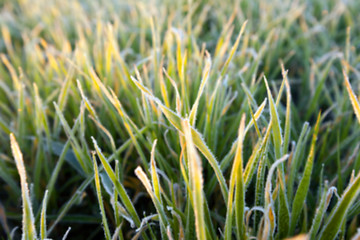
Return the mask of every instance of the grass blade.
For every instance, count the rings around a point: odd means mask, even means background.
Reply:
[[[271,238],[275,229],[276,219],[275,220],[274,208],[274,204],[272,194],[272,178],[275,171],[277,167],[285,161],[287,160],[288,156],[289,155],[284,155],[283,157],[277,160],[272,164],[267,176],[265,188],[265,196],[264,194],[265,208],[264,221],[265,221],[262,234],[262,238],[263,240]]]
[[[276,159],[280,158],[282,153],[281,148],[283,141],[281,129],[280,122],[277,110],[276,111],[276,106],[269,87],[266,77],[264,75],[264,80],[266,87],[268,95],[270,108],[270,114],[272,123],[273,137],[275,149],[275,155]]]
[[[329,217],[318,238],[320,240],[331,240],[335,238],[339,231],[346,217],[346,214],[348,210],[354,202],[358,196],[360,192],[360,174],[359,172],[353,182],[351,182],[345,190],[341,198],[338,202],[335,207],[332,211]]]
[[[351,86],[347,75],[344,69],[343,70],[344,82],[346,87],[355,113],[360,124],[360,105],[358,100]]]
[[[234,198],[235,186],[237,191],[243,191],[244,184],[243,184],[242,161],[242,152],[244,136],[245,120],[245,115],[242,115],[240,126],[238,132],[238,137],[236,153],[231,172],[229,186],[229,193],[227,203],[227,209],[225,227],[225,239],[232,239],[231,234],[232,236],[232,232],[233,208]],[[241,206],[236,206],[237,210],[244,211],[244,202],[240,202]],[[240,222],[242,221],[237,219],[238,215],[238,211],[236,211],[236,220]],[[238,187],[237,184],[243,185]]]
[[[42,209],[41,213],[40,228],[40,237],[42,240],[47,238],[46,227],[46,209],[47,205],[48,191],[46,190],[43,198]]]
[[[20,148],[13,133],[11,133],[10,136],[12,154],[13,154],[18,172],[20,176],[21,189],[22,197],[23,220],[22,227],[23,227],[22,238],[24,240],[30,240],[37,239],[37,236],[35,226],[35,222],[32,209],[32,204],[30,198],[25,167],[24,165],[23,158]]]
[[[189,119],[191,126],[195,126],[196,118],[197,111],[200,99],[208,79],[211,68],[211,58],[209,53],[207,51],[206,54],[206,64],[204,69],[202,78],[198,92],[196,99],[193,105],[189,115]]]
[[[312,170],[314,161],[315,153],[315,146],[317,139],[321,117],[321,113],[319,113],[315,127],[314,131],[311,145],[310,150],[305,167],[304,173],[297,190],[293,201],[291,217],[290,224],[289,233],[290,235],[294,234],[297,222],[298,222],[300,214],[302,210],[304,202],[306,198],[309,188]]]
[[[108,240],[112,239],[111,238],[111,236],[107,220],[103,202],[101,190],[99,174],[97,163],[96,164],[95,152],[93,152],[92,155],[93,159],[94,175],[96,191],[99,204],[100,212],[102,217],[102,221],[104,230],[105,238]]]
[[[166,239],[166,230],[167,220],[164,209],[163,208],[159,200],[155,195],[153,191],[152,186],[149,179],[148,178],[145,173],[139,165],[135,170],[135,173],[136,175],[140,180],[144,186],[146,190],[150,196],[160,217],[160,223],[161,233],[162,239]]]
[[[218,180],[223,196],[224,200],[227,201],[227,197],[228,193],[227,185],[219,165],[215,157],[211,151],[206,144],[200,133],[196,130],[190,126],[191,136],[192,134],[192,140],[194,144],[198,149],[206,158],[210,164],[214,171]],[[149,90],[133,77],[131,78],[138,88],[150,99],[157,103],[163,113],[175,128],[184,134],[181,124],[184,119],[180,116],[162,104],[160,100],[151,94],[150,90]]]
[[[140,225],[140,220],[132,203],[130,199],[125,190],[124,186],[120,183],[110,165],[103,154],[101,150],[97,144],[96,140],[92,137],[92,140],[98,156],[106,172],[117,190],[124,205],[127,211],[128,211],[136,225],[138,228]]]
[[[327,186],[325,186],[321,199],[319,206],[316,210],[315,216],[312,223],[311,228],[309,232],[310,240],[316,240],[316,236],[320,227],[321,224],[326,211],[330,203],[330,201],[334,193],[336,194],[336,188],[334,187],[329,188],[329,190]]]
[[[155,140],[153,144],[152,150],[151,153],[151,171],[152,183],[154,190],[155,195],[161,203],[160,189],[160,186],[159,179],[158,175],[156,171],[157,170],[156,166],[155,157],[155,149],[157,142],[157,140]]]
[[[291,118],[291,92],[289,82],[287,76],[287,71],[285,71],[283,64],[281,65],[282,69],[282,73],[284,80],[285,78],[286,97],[286,111],[285,128],[283,149],[282,153],[287,153],[288,151],[289,144],[290,140]]]
[[[240,42],[241,37],[245,29],[247,22],[246,20],[244,23],[243,23],[237,38],[234,44],[231,49],[230,54],[223,67],[221,71],[221,76],[222,78],[226,75],[225,74],[235,52],[237,49]]]
[[[206,229],[204,211],[204,200],[203,185],[203,181],[201,161],[196,151],[193,141],[190,125],[187,119],[182,122],[183,130],[185,136],[187,157],[189,164],[188,163],[189,169],[189,178],[190,184],[193,200],[193,208],[195,215],[195,222],[197,239],[204,240],[206,239],[206,235],[205,230]]]

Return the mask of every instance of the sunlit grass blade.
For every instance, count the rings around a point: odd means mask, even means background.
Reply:
[[[167,218],[165,214],[165,212],[158,198],[156,197],[154,192],[153,191],[152,185],[146,174],[139,165],[135,170],[135,173],[144,186],[146,190],[150,196],[152,200],[159,215],[160,219],[160,225],[161,235],[163,239],[166,239],[166,234]]]
[[[354,111],[356,115],[359,122],[360,124],[360,105],[358,100],[351,86],[347,75],[345,71],[346,70],[343,70],[344,82],[350,98],[350,100],[354,109]]]
[[[264,100],[258,108],[255,113],[254,116],[247,125],[245,129],[245,133],[249,131],[248,130],[254,125],[255,122],[254,121],[254,118],[256,122],[259,118],[260,118],[267,103],[267,98],[264,99]]]
[[[254,118],[251,118],[244,131],[245,131],[245,135],[254,124],[254,119],[255,118],[256,121],[260,118],[262,114],[267,102],[267,98],[265,98],[261,105],[258,108],[254,115]],[[233,143],[231,147],[231,149],[223,159],[221,162],[221,169],[224,170],[228,165],[231,158],[235,152],[237,147],[238,139],[238,137]]]
[[[268,143],[269,138],[271,130],[272,124],[273,123],[270,123],[266,131],[265,135],[262,140],[261,143],[256,145],[253,151],[256,151],[250,157],[244,171],[244,181],[245,187],[248,187],[253,176],[257,165],[260,160],[262,154],[263,154]]]
[[[197,239],[204,240],[206,239],[206,235],[205,231],[206,229],[204,211],[203,177],[202,171],[201,160],[197,154],[193,140],[190,124],[188,119],[182,121],[183,130],[185,137],[187,157],[188,161],[189,175],[190,186],[192,194],[193,202],[193,208],[195,216],[195,222]]]
[[[146,158],[143,151],[134,135],[133,123],[126,112],[125,111],[120,101],[117,97],[115,93],[112,89],[108,90],[105,86],[100,80],[96,74],[94,70],[91,70],[91,77],[95,85],[98,86],[98,93],[102,92],[112,104],[115,108],[120,116],[125,128],[133,142],[134,145],[143,162],[144,166],[148,166]]]
[[[17,169],[20,176],[21,189],[22,201],[23,216],[22,231],[22,240],[30,240],[37,239],[37,236],[35,226],[35,222],[32,209],[32,204],[30,198],[29,190],[27,180],[26,172],[25,168],[22,154],[19,146],[14,135],[11,132],[10,136],[12,153],[14,157]]]
[[[85,95],[79,80],[77,80],[77,86],[81,95],[82,98],[84,102],[86,107],[90,113],[94,118],[98,120],[99,119],[96,112],[94,108],[87,97]]]
[[[192,127],[190,128],[193,142],[198,149],[207,159],[214,171],[218,180],[223,196],[223,197],[226,202],[228,191],[227,186],[221,170],[219,165],[213,154],[206,144],[200,133]],[[183,133],[183,130],[181,124],[184,119],[176,113],[164,106],[159,99],[152,95],[151,91],[144,86],[138,81],[132,77],[131,79],[142,92],[150,99],[157,103],[163,113],[176,129]]]
[[[288,151],[289,144],[290,140],[291,122],[291,93],[290,86],[287,75],[287,70],[286,72],[282,63],[281,65],[283,78],[285,79],[286,97],[286,113],[284,139],[283,148],[282,152],[285,153],[289,152]]]
[[[95,153],[95,151],[92,155],[93,161],[95,185],[96,189],[97,196],[99,204],[100,212],[102,217],[102,221],[105,237],[108,240],[112,239],[111,238],[111,236],[108,224],[104,207],[103,199],[102,197],[100,181],[98,167],[96,162]]]
[[[233,219],[233,214],[234,210],[235,210],[235,214],[237,234],[238,238],[242,237],[243,227],[243,223],[245,202],[245,198],[244,193],[245,191],[244,187],[243,172],[243,158],[242,154],[243,150],[243,144],[245,132],[245,115],[242,115],[240,126],[238,132],[238,141],[235,158],[233,164],[231,171],[229,186],[229,191],[227,203],[227,209],[225,227],[225,239],[232,239]],[[233,204],[235,204],[235,208],[233,210]],[[235,203],[234,202],[234,193],[235,195]]]
[[[156,171],[157,171],[157,169],[155,159],[155,149],[157,142],[157,140],[156,139],[153,143],[153,145],[151,153],[151,172],[152,184],[154,191],[155,195],[161,203],[160,188],[160,184],[158,175]]]
[[[235,42],[230,51],[230,53],[221,71],[221,74],[220,74],[222,78],[224,77],[230,63],[237,49],[240,42],[241,36],[242,36],[246,26],[247,22],[246,20],[242,25],[237,38]]]
[[[211,68],[211,58],[209,53],[207,51],[206,53],[206,63],[203,72],[202,80],[201,81],[197,96],[195,101],[190,112],[189,117],[190,124],[193,126],[195,126],[196,118],[196,116],[201,95],[202,95],[203,92],[207,81],[209,77],[209,75]]]
[[[305,167],[303,176],[300,182],[293,201],[292,208],[290,224],[289,233],[290,235],[294,234],[297,222],[298,222],[300,214],[303,208],[304,203],[309,190],[309,188],[314,161],[315,153],[315,146],[317,139],[321,118],[321,113],[319,113],[316,124],[314,130],[313,136],[309,153]]]

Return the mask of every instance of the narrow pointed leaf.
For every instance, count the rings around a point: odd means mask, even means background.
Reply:
[[[315,146],[319,129],[321,114],[319,113],[318,117],[314,131],[312,140],[310,150],[305,167],[304,173],[297,190],[293,201],[291,217],[290,224],[289,234],[292,235],[295,231],[296,225],[299,219],[307,194],[309,190],[309,188],[311,176],[314,160],[315,154]]]

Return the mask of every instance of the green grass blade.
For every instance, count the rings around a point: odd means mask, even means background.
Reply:
[[[266,77],[264,75],[264,80],[266,87],[269,100],[270,110],[271,119],[272,123],[273,136],[275,151],[275,155],[276,159],[282,158],[281,157],[282,153],[281,148],[283,141],[281,129],[280,122],[277,110],[276,111],[276,106],[269,87]]]
[[[315,146],[317,139],[319,128],[321,118],[321,114],[319,113],[315,127],[311,144],[310,150],[305,167],[304,173],[297,190],[293,201],[289,232],[290,235],[294,234],[297,222],[298,222],[300,214],[302,210],[309,188],[312,170],[313,168],[315,153]]]
[[[268,143],[269,138],[271,130],[272,125],[271,123],[269,124],[264,137],[262,140],[260,145],[256,145],[256,146],[253,151],[256,151],[256,153],[251,156],[246,165],[244,172],[244,181],[245,187],[248,187],[253,176],[257,165],[260,160],[261,156],[263,153]]]
[[[316,240],[316,236],[317,234],[324,217],[326,211],[330,203],[330,201],[334,193],[336,194],[336,188],[334,187],[329,188],[329,190],[327,186],[324,187],[323,193],[321,197],[321,202],[320,200],[319,206],[316,210],[315,216],[314,216],[310,231],[309,230],[310,240]]]
[[[305,122],[302,128],[302,130],[298,139],[297,145],[294,153],[292,159],[290,167],[290,172],[287,183],[288,187],[287,188],[287,193],[289,202],[292,202],[293,196],[293,187],[297,172],[298,172],[299,163],[300,161],[300,157],[303,150],[304,152],[305,143],[308,137],[308,131],[309,123]]]
[[[269,170],[266,180],[264,197],[265,207],[264,221],[265,221],[262,233],[262,239],[268,239],[273,237],[273,235],[275,228],[276,222],[274,210],[274,204],[272,194],[272,179],[275,171],[278,166],[288,159],[288,155],[284,155],[283,157],[277,160],[272,164],[270,169]]]
[[[46,190],[43,198],[42,207],[41,215],[40,226],[40,237],[42,240],[47,238],[46,225],[46,211],[47,205],[48,191]]]
[[[93,143],[96,150],[96,152],[105,170],[115,187],[116,187],[122,201],[127,211],[128,211],[136,225],[138,228],[140,225],[140,220],[132,203],[129,197],[126,192],[125,188],[124,187],[119,181],[116,177],[116,176],[110,165],[103,154],[96,141],[93,137],[92,139]]]
[[[341,198],[338,202],[335,207],[332,211],[329,217],[318,238],[320,240],[330,240],[335,239],[339,231],[342,224],[346,217],[346,214],[348,210],[357,198],[360,192],[360,173],[358,173],[355,179],[348,186],[345,190]]]
[[[58,105],[54,102],[55,109],[58,117],[59,117],[61,123],[68,137],[71,141],[70,142],[73,148],[73,150],[82,169],[85,173],[89,173],[90,171],[90,167],[88,159],[84,154],[77,139],[72,131]]]

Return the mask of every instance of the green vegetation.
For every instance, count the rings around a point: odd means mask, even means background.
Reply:
[[[302,239],[355,239],[360,223],[360,104],[360,1],[356,0],[198,0],[87,0],[0,0],[0,239],[171,239],[282,239],[296,236]]]

